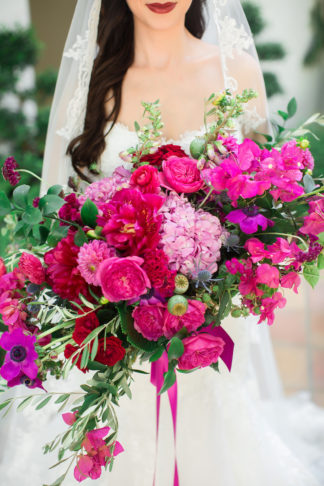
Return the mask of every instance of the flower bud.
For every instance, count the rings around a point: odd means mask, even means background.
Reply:
[[[177,316],[181,316],[185,314],[188,308],[188,302],[186,298],[184,296],[180,295],[175,295],[168,300],[168,304],[167,306],[168,310],[172,315]]]
[[[109,301],[106,297],[102,296],[99,300],[99,303],[102,305],[108,304],[109,302]]]
[[[303,149],[305,149],[309,147],[309,145],[310,145],[308,140],[306,139],[302,139],[299,144],[299,146]]]
[[[241,317],[242,313],[240,309],[238,308],[234,309],[231,312],[231,316],[235,318],[237,318]]]

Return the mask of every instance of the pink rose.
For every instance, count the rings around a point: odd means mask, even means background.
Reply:
[[[38,258],[31,254],[23,252],[19,260],[19,269],[30,282],[40,285],[45,281],[45,270],[43,267],[41,262]]]
[[[114,257],[104,260],[99,266],[97,276],[104,296],[111,302],[118,302],[122,300],[138,299],[142,295],[146,293],[148,288],[151,288],[151,284],[146,273],[140,266],[144,261],[142,258],[135,256],[123,258]]]
[[[201,332],[195,336],[191,336],[183,339],[184,351],[178,362],[179,369],[192,369],[197,367],[201,368],[209,366],[213,363],[216,363],[218,359],[221,355],[224,349],[225,343],[223,339],[207,333]]]
[[[194,300],[188,300],[188,307],[187,311],[184,315],[180,316],[175,316],[170,313],[167,309],[165,310],[163,331],[165,336],[169,339],[171,338],[179,331],[184,327],[186,327],[187,331],[190,332],[194,331],[203,324],[205,320],[204,316],[207,305],[200,301]]]
[[[136,330],[140,333],[147,339],[153,341],[157,341],[163,334],[163,318],[165,307],[161,302],[151,305],[145,300],[142,300],[140,305],[135,308],[132,314],[134,321],[134,326]]]
[[[160,185],[159,181],[158,170],[154,167],[150,165],[146,165],[138,168],[132,175],[130,181],[131,186],[139,190],[143,193],[159,193],[160,189]]]
[[[197,167],[197,161],[187,157],[170,156],[167,160],[164,160],[162,165],[163,171],[160,175],[161,185],[169,189],[173,189],[179,193],[192,193],[201,189],[204,183],[201,177],[200,171]]]

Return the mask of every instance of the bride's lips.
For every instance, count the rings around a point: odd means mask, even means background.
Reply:
[[[156,13],[162,14],[170,12],[176,6],[176,2],[168,2],[166,3],[146,3],[146,6],[152,11]]]

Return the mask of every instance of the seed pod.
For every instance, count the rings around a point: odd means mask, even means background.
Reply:
[[[188,290],[189,286],[189,282],[186,276],[181,274],[177,274],[175,278],[175,293],[179,294],[183,294]]]
[[[180,295],[174,295],[168,300],[168,304],[167,306],[168,310],[172,315],[176,316],[180,316],[185,314],[188,308],[188,302],[186,298],[184,296]]]

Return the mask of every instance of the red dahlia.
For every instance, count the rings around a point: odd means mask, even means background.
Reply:
[[[146,154],[141,157],[140,162],[148,162],[152,165],[157,166],[159,169],[162,165],[163,160],[165,160],[170,156],[174,156],[183,157],[187,156],[186,152],[178,145],[170,144],[165,144],[158,148],[158,150],[153,154]]]

